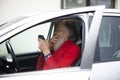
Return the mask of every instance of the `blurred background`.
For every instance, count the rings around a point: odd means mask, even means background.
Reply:
[[[80,7],[90,6],[101,5],[106,5],[106,8],[111,8],[120,9],[120,0],[0,0],[0,24],[2,24],[17,17],[24,16],[28,16],[33,14],[31,13],[43,13],[53,11],[57,11],[63,9],[75,8]]]

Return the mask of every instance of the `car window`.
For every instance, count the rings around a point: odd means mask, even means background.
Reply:
[[[45,38],[47,38],[49,28],[51,23],[49,22],[50,23],[46,23],[41,25],[37,25],[32,28],[25,31],[21,33],[16,35],[10,39],[9,40],[13,48],[14,52],[16,55],[19,54],[25,54],[33,52],[35,52],[39,51],[38,47],[38,43],[37,42],[38,36],[39,34],[44,35]],[[5,42],[1,44],[0,47],[0,54],[3,55],[7,54],[6,45],[5,47]]]
[[[99,33],[98,42],[98,49],[95,49],[99,51],[96,51],[96,55],[99,56],[99,60],[97,61],[110,61],[120,59],[120,41],[119,43],[120,39],[120,17],[114,17],[106,16],[108,17],[103,17]]]
[[[14,49],[14,51],[16,54],[20,54],[24,53],[25,54],[26,53],[35,52],[39,51],[38,46],[37,40],[38,38],[39,33],[40,34],[44,36],[46,38],[47,38],[48,32],[50,25],[50,23],[46,23],[44,24],[35,26],[32,28],[28,30],[21,33],[22,34],[17,35],[11,39],[10,40],[11,44]]]

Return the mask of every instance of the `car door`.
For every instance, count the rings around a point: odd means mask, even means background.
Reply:
[[[35,25],[34,26],[34,27],[25,31],[20,32],[6,40],[0,45],[0,52],[1,56],[4,60],[4,61],[8,62],[3,66],[10,66],[8,67],[12,66],[11,67],[10,71],[6,72],[7,73],[20,72],[31,71],[36,70],[36,65],[38,57],[39,56],[41,52],[38,47],[38,35],[40,35],[40,34],[44,36],[46,39],[49,31],[49,28],[51,24],[50,22],[42,25],[39,24]],[[12,72],[13,67],[15,67],[15,65],[18,70],[16,71],[13,70]],[[13,59],[8,58],[10,57],[8,56],[12,55]],[[11,60],[14,60],[12,61],[16,63],[12,64]],[[10,52],[11,48],[13,52],[13,53]]]
[[[55,19],[61,17],[69,16],[77,14],[81,18],[83,19],[85,24],[83,32],[83,41],[84,45],[82,53],[81,65],[77,67],[72,67],[56,69],[52,69],[47,71],[42,71],[23,73],[19,73],[8,75],[6,75],[2,76],[1,80],[7,79],[8,78],[12,80],[21,79],[35,79],[50,80],[54,80],[59,78],[63,80],[68,80],[73,79],[78,80],[80,79],[87,80],[89,79],[92,67],[93,60],[94,54],[97,38],[99,27],[101,21],[102,15],[104,8],[104,6],[98,6],[94,7],[90,7],[75,9],[65,10],[53,13],[50,13],[42,15],[35,16],[28,19],[28,21],[19,27],[16,28],[7,33],[8,32],[5,30],[2,31],[6,31],[6,33],[4,32],[5,35],[2,35],[0,41],[4,41],[5,39],[9,38],[17,33],[18,33],[24,30],[24,29],[28,29],[34,25],[39,23],[41,24],[53,19]],[[90,13],[94,14],[92,20],[90,24],[89,23],[88,19],[89,17],[88,13],[92,14]],[[91,44],[92,42],[92,46],[91,48]],[[31,23],[28,22],[32,21],[31,22]],[[10,34],[11,32],[11,36]],[[94,34],[94,38],[93,36]],[[16,32],[17,31],[19,32]],[[13,77],[10,77],[11,76]]]
[[[93,65],[91,79],[89,80],[120,80],[120,75],[119,77],[120,69],[120,41],[119,43],[120,39],[120,22],[119,24],[120,20],[120,12],[115,12],[117,13],[111,13],[107,14],[107,13],[105,14],[104,12],[104,16],[103,16],[100,28],[99,33],[96,49],[95,57]]]

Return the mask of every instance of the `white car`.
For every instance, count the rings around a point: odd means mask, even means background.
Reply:
[[[105,6],[90,6],[92,7],[87,7],[72,9],[68,9],[49,13],[43,14],[38,14],[30,16],[26,16],[15,19],[4,24],[0,25],[0,80],[35,80],[67,80],[120,80],[120,75],[119,77],[120,69],[120,12],[119,10],[111,9],[105,9]],[[56,22],[61,20],[65,20],[67,19],[71,19],[75,21],[79,35],[76,44],[82,48],[82,57],[74,67],[59,68],[55,69],[37,71],[36,69],[36,65],[38,57],[41,53],[41,52],[38,48],[37,35],[41,34],[45,36],[45,38],[49,40],[53,34]]]

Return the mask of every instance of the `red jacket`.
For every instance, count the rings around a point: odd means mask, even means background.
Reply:
[[[67,41],[62,44],[62,45],[58,50],[53,52],[52,54],[53,55],[48,58],[49,59],[44,60],[44,56],[42,55],[39,56],[37,64],[37,68],[36,66],[37,70],[45,69],[43,70],[48,69],[58,68],[65,67],[74,66],[78,60],[81,56],[81,49],[78,47],[80,46],[78,46],[72,41]]]

